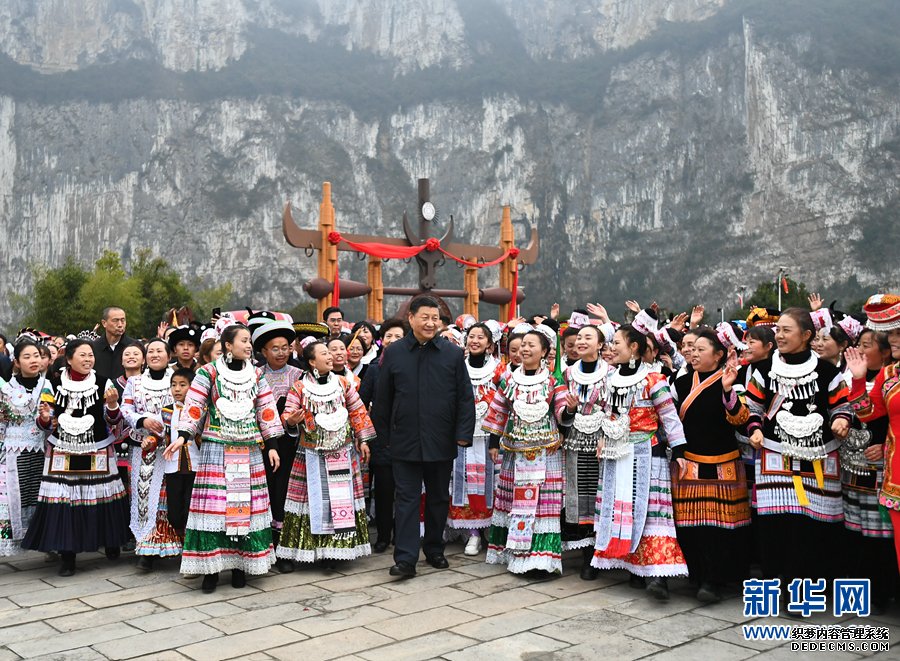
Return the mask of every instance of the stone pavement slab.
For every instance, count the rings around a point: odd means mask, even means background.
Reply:
[[[334,571],[306,566],[290,574],[252,577],[244,590],[232,589],[226,571],[215,594],[203,595],[198,579],[183,579],[174,563],[163,563],[158,572],[137,573],[131,555],[111,564],[100,554],[87,554],[78,560],[79,572],[70,581],[56,576],[56,566],[45,563],[42,555],[0,563],[0,661],[23,658],[70,659],[152,659],[156,661],[240,658],[254,661],[346,658],[373,661],[397,659],[549,659],[558,661],[639,658],[721,660],[801,658],[783,641],[744,641],[741,626],[745,622],[740,594],[732,590],[720,604],[700,605],[686,580],[670,580],[671,599],[660,603],[641,590],[630,589],[625,572],[606,572],[596,581],[580,581],[578,556],[565,557],[566,575],[548,580],[509,574],[502,566],[483,564],[483,557],[467,558],[451,548],[449,570],[437,571],[420,562],[417,578],[400,581],[388,575],[389,555],[377,556],[339,565]],[[868,618],[834,618],[827,614],[804,620],[759,617],[755,624],[824,624],[888,626],[895,643],[900,643],[900,607],[894,606],[887,614]],[[816,654],[821,659],[861,659],[865,654]],[[873,658],[900,659],[900,645]]]

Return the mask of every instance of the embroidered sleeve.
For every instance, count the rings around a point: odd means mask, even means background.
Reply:
[[[187,432],[192,437],[202,432],[202,422],[206,414],[211,393],[211,387],[214,371],[214,367],[208,365],[201,368],[197,371],[186,396],[183,412],[179,419],[178,430]]]
[[[651,374],[648,378],[647,394],[655,409],[669,446],[673,448],[686,443],[682,424],[677,412],[668,383],[663,375]]]
[[[127,426],[137,430],[137,424],[141,416],[137,412],[135,408],[135,385],[136,381],[140,376],[130,377],[127,381],[122,396],[121,411]]]
[[[828,401],[830,418],[832,421],[838,418],[844,418],[850,421],[854,415],[853,409],[848,400],[849,390],[843,374],[838,373],[831,382],[828,387]]]
[[[852,406],[859,420],[863,422],[870,422],[883,417],[887,415],[887,409],[884,400],[883,392],[887,368],[883,368],[876,377],[871,393],[867,392],[865,379],[854,379],[850,400]]]
[[[753,369],[746,388],[745,395],[745,400],[749,411],[747,425],[748,433],[752,433],[756,428],[762,428],[764,418],[766,414],[766,408],[767,398],[765,384],[765,379],[758,369]]]
[[[279,418],[275,399],[271,389],[261,371],[257,370],[257,380],[258,388],[255,405],[257,422],[264,440],[272,438],[276,438],[284,435],[284,429]]]
[[[733,426],[738,427],[745,425],[748,421],[750,416],[750,412],[745,402],[745,397],[734,388],[727,394],[723,393],[723,401],[726,411],[726,421]]]
[[[566,395],[568,391],[566,385],[563,381],[557,382],[554,377],[550,377],[550,387],[549,404],[555,415],[555,421],[560,422],[562,418],[562,414],[566,406]]]
[[[566,395],[569,390],[570,373],[571,367],[563,373],[563,383],[560,385],[564,388],[561,400],[557,398],[552,402],[556,418],[560,426],[569,427],[573,424],[575,413],[570,414],[566,407]]]
[[[487,433],[502,436],[507,424],[510,412],[510,403],[505,393],[508,382],[511,378],[511,372],[508,371],[503,374],[499,381],[497,390],[489,405],[489,408],[482,425],[482,429]]]
[[[345,402],[349,415],[349,420],[355,436],[356,440],[360,442],[368,442],[375,438],[375,431],[374,427],[363,402],[355,388],[349,383],[345,381],[344,386],[345,398]]]

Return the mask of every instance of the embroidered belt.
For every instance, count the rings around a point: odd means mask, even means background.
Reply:
[[[706,464],[717,464],[722,463],[740,458],[740,453],[737,449],[727,453],[713,456],[705,455],[700,455],[686,451],[684,453],[684,458],[694,462]]]

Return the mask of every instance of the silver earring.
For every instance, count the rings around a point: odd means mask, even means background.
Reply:
[[[230,350],[226,355],[225,358],[225,362],[229,364],[233,361],[233,354]]]
[[[541,361],[541,369],[547,369],[548,365],[548,362],[546,358],[542,358]]]
[[[630,369],[634,369],[636,366],[636,359],[633,353],[629,361],[628,365]]]
[[[312,372],[315,379],[319,379],[320,377],[320,372],[315,368],[313,368]]]

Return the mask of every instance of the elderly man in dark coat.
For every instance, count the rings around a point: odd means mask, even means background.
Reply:
[[[408,319],[411,331],[404,339],[392,344],[384,353],[371,417],[378,433],[378,442],[390,446],[395,484],[395,564],[390,571],[393,576],[410,577],[415,576],[420,546],[419,521],[421,489],[425,486],[425,536],[421,543],[427,563],[438,569],[449,567],[444,552],[443,532],[449,510],[449,486],[452,464],[457,454],[457,446],[469,446],[472,442],[475,420],[474,397],[462,350],[440,336],[441,324],[438,301],[429,296],[421,296],[410,302]]]

